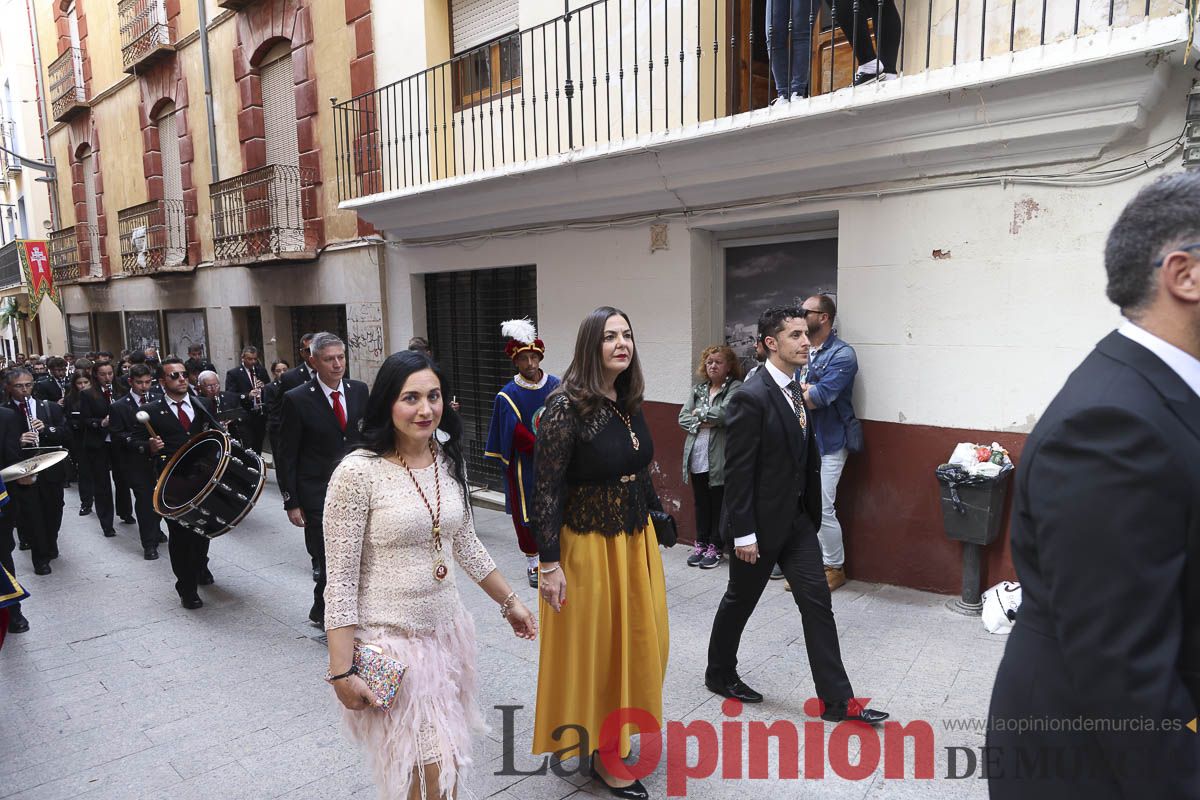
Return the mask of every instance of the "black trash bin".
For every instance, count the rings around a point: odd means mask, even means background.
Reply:
[[[963,585],[961,598],[950,601],[946,606],[959,613],[974,615],[980,614],[982,609],[981,582],[982,548],[998,539],[1013,468],[1009,467],[995,477],[972,475],[960,466],[946,464],[937,467],[936,476],[941,486],[941,503],[945,532],[949,539],[963,543]]]

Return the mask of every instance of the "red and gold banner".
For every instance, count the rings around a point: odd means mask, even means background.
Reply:
[[[42,297],[47,296],[56,304],[61,305],[60,298],[53,279],[48,250],[48,243],[43,240],[26,240],[21,242],[18,251],[20,255],[23,276],[29,291],[30,305],[29,319],[36,317]]]

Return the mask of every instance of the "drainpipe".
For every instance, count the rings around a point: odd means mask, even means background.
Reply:
[[[30,0],[26,0],[26,7],[32,39],[32,51],[35,68],[35,87],[38,99],[39,123],[44,149],[44,158],[51,163],[53,158],[48,133],[49,117],[43,84],[43,73],[36,16],[32,10]],[[52,179],[48,184],[52,218],[52,228],[58,231],[62,223],[57,192],[57,171],[51,171],[48,176]]]
[[[210,162],[211,168],[212,182],[217,183],[220,174],[215,125],[215,118],[209,50],[208,30],[206,0],[197,0],[200,33],[199,37],[203,69],[204,89],[206,105]]]

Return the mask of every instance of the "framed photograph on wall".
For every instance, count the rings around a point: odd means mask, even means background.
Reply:
[[[162,338],[160,319],[158,311],[135,311],[125,312],[126,346],[131,350],[142,350],[148,347],[158,348],[161,356]]]
[[[71,352],[79,356],[93,350],[93,339],[90,315],[83,312],[83,314],[67,314],[68,338],[68,346]]]
[[[204,348],[204,357],[211,359],[207,342],[206,314],[203,310],[164,311],[166,332],[167,352],[187,359],[188,348],[194,345],[199,345]]]

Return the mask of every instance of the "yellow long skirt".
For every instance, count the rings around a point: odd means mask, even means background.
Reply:
[[[602,725],[610,713],[626,707],[647,712],[662,726],[662,691],[669,650],[669,628],[663,568],[654,527],[648,519],[646,528],[633,535],[580,534],[564,527],[561,534],[561,563],[567,582],[566,605],[556,614],[544,599],[540,599],[540,661],[532,753],[559,752],[584,745],[577,730],[567,730],[555,738],[554,732],[565,724],[586,729],[588,751],[600,749]],[[619,735],[622,758],[630,753],[630,726],[625,726]]]

